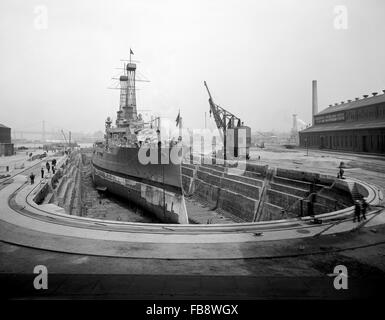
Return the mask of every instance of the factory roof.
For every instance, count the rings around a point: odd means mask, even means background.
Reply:
[[[10,128],[6,126],[0,123],[0,127],[3,128]]]
[[[335,112],[344,111],[352,109],[366,106],[385,102],[385,92],[384,94],[376,95],[370,96],[372,97],[366,96],[368,97],[358,100],[350,101],[338,104],[339,105],[332,105],[316,114],[316,116]]]
[[[301,133],[321,132],[328,131],[352,130],[366,129],[385,128],[385,120],[378,120],[380,121],[360,122],[344,122],[325,124],[312,126],[301,131]]]

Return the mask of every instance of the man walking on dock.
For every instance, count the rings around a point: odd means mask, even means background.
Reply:
[[[46,163],[46,167],[49,174],[50,171],[50,165],[48,161]]]
[[[44,168],[42,165],[41,170],[41,177],[43,180],[44,176]]]
[[[35,183],[34,182],[35,176],[33,172],[32,171],[30,175],[31,185]]]
[[[361,209],[361,205],[359,201],[357,200],[355,201],[354,212],[354,217],[353,222],[356,222],[357,219],[359,223],[360,221]]]
[[[362,216],[363,220],[366,220],[366,212],[369,205],[367,204],[369,203],[367,203],[365,198],[362,198],[361,206],[362,208]]]

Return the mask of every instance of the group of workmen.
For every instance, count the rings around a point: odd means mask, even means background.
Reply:
[[[45,174],[45,170],[46,168],[48,175],[50,172],[50,170],[52,170],[52,174],[55,174],[56,170],[56,159],[53,159],[51,162],[51,166],[49,162],[50,161],[47,161],[44,169],[44,165],[42,165],[41,170],[41,178],[44,178]]]
[[[45,176],[45,171],[46,169],[49,174],[52,169],[52,173],[55,174],[56,170],[56,159],[54,159],[51,161],[51,165],[48,160],[45,165],[43,164],[42,163],[41,170],[41,178],[43,179]],[[33,183],[34,185],[35,175],[32,171],[29,177],[32,185]]]

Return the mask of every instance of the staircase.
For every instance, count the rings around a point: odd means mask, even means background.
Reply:
[[[262,190],[260,196],[258,204],[253,220],[255,222],[260,220],[263,210],[264,205],[267,199],[267,191],[270,187],[270,184],[275,174],[275,169],[273,168],[267,168],[267,173],[263,182]]]
[[[349,187],[353,201],[360,200],[362,199],[362,195],[361,194],[358,190],[356,183],[352,181],[348,181],[347,183]]]

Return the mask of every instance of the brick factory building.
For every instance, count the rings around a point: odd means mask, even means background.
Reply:
[[[12,142],[11,144],[11,128],[5,126],[1,124],[0,125],[0,156],[9,156],[14,154],[14,147]]]
[[[313,101],[312,106],[313,124],[299,133],[300,146],[303,147],[334,150],[353,152],[365,152],[370,153],[385,154],[385,89],[380,95],[374,91],[371,96],[365,94],[362,99],[358,98],[337,103],[319,112],[317,102],[317,83],[314,79],[313,84]]]

